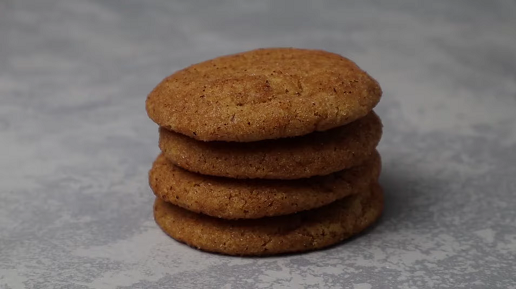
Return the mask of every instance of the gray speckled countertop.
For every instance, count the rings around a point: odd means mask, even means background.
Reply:
[[[216,5],[211,1],[37,0],[0,0],[0,288],[353,288],[516,288],[516,2],[508,0],[492,1],[365,1],[344,6],[340,1],[225,1]],[[163,77],[186,65],[220,55],[266,46],[293,46],[331,50],[353,59],[383,84],[384,96],[376,110],[386,124],[380,149],[385,163],[381,180],[386,192],[386,210],[379,224],[365,234],[328,250],[298,255],[267,258],[236,258],[203,253],[180,244],[165,236],[152,220],[153,196],[147,184],[147,172],[157,152],[157,126],[148,119],[143,106],[146,95]]]

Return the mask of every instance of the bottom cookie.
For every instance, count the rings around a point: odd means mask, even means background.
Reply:
[[[290,215],[249,220],[225,220],[191,212],[157,198],[154,205],[154,216],[157,223],[166,234],[183,243],[201,250],[231,255],[269,255],[308,251],[323,248],[340,242],[364,230],[378,219],[383,209],[383,192],[379,185],[375,184],[370,191],[344,198],[329,205],[313,210]]]

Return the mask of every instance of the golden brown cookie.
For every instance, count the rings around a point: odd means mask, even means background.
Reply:
[[[171,164],[162,154],[158,157],[149,173],[149,183],[155,195],[166,201],[195,212],[226,219],[237,219],[242,218],[249,219],[290,214],[323,206],[341,198],[367,190],[373,182],[377,181],[381,168],[381,162],[379,154],[375,151],[370,160],[360,166],[338,172],[331,175],[306,179],[285,181],[277,180],[239,180],[226,178],[206,176],[189,172]]]
[[[165,156],[176,165],[193,172],[209,175],[237,178],[292,179],[296,179],[328,174],[358,165],[370,158],[379,142],[382,134],[382,124],[376,113],[372,112],[366,116],[347,125],[323,132],[316,132],[300,137],[244,143],[229,142],[201,142],[177,133],[161,128],[159,145]]]
[[[325,51],[287,48],[272,48],[255,50],[217,58],[190,66],[171,75],[158,84],[148,96],[146,106],[149,117],[159,125],[166,128],[202,141],[228,141],[247,142],[304,135],[316,131],[323,131],[349,123],[368,114],[379,101],[382,93],[379,84],[353,62],[339,55]]]
[[[381,188],[378,184],[374,184],[371,189],[356,195],[350,196],[322,208],[291,215],[250,220],[225,220],[194,213],[163,201],[157,197],[154,207],[154,214],[156,222],[166,234],[179,241],[201,250],[231,255],[268,255],[315,250],[335,244],[360,232],[376,221],[379,217],[383,209],[383,194]]]

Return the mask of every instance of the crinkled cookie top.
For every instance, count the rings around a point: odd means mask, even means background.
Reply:
[[[323,131],[349,123],[368,114],[379,101],[382,93],[379,84],[353,62],[339,55],[325,51],[288,48],[271,48],[254,50],[237,54],[220,57],[193,65],[177,72],[166,78],[147,96],[146,107],[149,117],[159,125],[163,127],[202,141],[228,141],[247,142],[305,135],[315,131]]]

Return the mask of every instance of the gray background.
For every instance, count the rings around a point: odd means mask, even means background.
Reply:
[[[350,5],[337,1],[211,1],[188,1],[0,0],[0,288],[371,288],[516,288],[516,3],[512,1],[362,1]],[[152,220],[153,196],[147,184],[147,172],[157,152],[157,126],[148,119],[143,106],[147,94],[163,77],[189,64],[227,53],[268,46],[289,46],[326,49],[350,57],[382,83],[385,95],[376,110],[385,123],[384,137],[379,148],[385,162],[381,181],[386,191],[386,210],[379,224],[360,237],[328,250],[306,254],[268,258],[234,258],[199,252],[173,241],[161,232]]]

